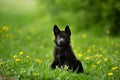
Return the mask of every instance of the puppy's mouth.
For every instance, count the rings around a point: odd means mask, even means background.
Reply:
[[[63,46],[67,44],[64,42],[59,42],[58,45]]]
[[[64,38],[61,38],[57,39],[57,44],[60,46],[62,46],[66,44],[66,42]]]
[[[69,45],[69,43],[65,41],[58,41],[56,42],[55,42],[57,46],[62,47]]]

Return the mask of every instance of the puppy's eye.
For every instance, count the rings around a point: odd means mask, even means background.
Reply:
[[[63,35],[61,36],[59,37],[61,38],[65,38],[65,36]]]

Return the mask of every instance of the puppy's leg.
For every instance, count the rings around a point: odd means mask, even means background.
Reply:
[[[55,69],[58,64],[58,61],[54,60],[51,65],[51,68],[54,69]]]
[[[78,60],[76,61],[77,69],[76,67],[77,73],[82,72],[84,72],[81,62]]]

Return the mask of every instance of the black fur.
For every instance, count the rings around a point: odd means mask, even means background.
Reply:
[[[76,58],[71,48],[70,43],[70,38],[71,32],[68,25],[67,27],[66,25],[65,31],[60,31],[58,27],[56,26],[58,25],[54,25],[53,32],[54,30],[55,40],[55,45],[56,43],[54,50],[54,60],[51,65],[51,68],[54,69],[56,68],[56,66],[60,68],[66,66],[64,65],[68,66],[68,69],[74,71],[78,72],[76,73],[83,72],[83,68],[81,62],[78,60]]]

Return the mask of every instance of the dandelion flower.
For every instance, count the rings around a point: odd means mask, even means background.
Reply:
[[[26,56],[26,58],[30,58],[30,56]]]
[[[49,55],[47,54],[44,56],[47,58],[49,58]]]
[[[36,58],[36,60],[39,64],[40,63],[43,61],[40,59]]]
[[[9,29],[9,27],[7,26],[3,26],[2,29],[4,31],[8,31]]]
[[[91,65],[91,67],[96,68],[96,65],[92,64],[94,65]]]
[[[104,58],[105,63],[107,60],[108,62],[108,58]]]
[[[20,55],[23,55],[25,53],[23,52],[19,52]]]
[[[16,62],[20,62],[20,59],[18,58],[15,59]]]
[[[113,71],[119,68],[117,66],[112,68]]]
[[[91,53],[91,49],[89,49],[88,48],[87,53]]]
[[[78,50],[76,49],[73,51],[76,53],[78,53]]]
[[[86,57],[85,60],[89,60],[90,58],[91,57]]]
[[[102,61],[97,61],[97,64],[100,64],[101,62]]]
[[[13,55],[14,60],[16,57],[17,59],[17,55]]]
[[[87,34],[85,33],[83,33],[82,36],[83,38],[87,38]]]
[[[109,71],[108,76],[113,76],[113,74],[114,73],[110,72]]]
[[[98,55],[99,58],[103,56],[102,55]]]
[[[84,55],[81,53],[79,53],[78,56],[80,58]]]
[[[35,75],[33,76],[39,76],[39,73],[37,72],[32,73]]]

